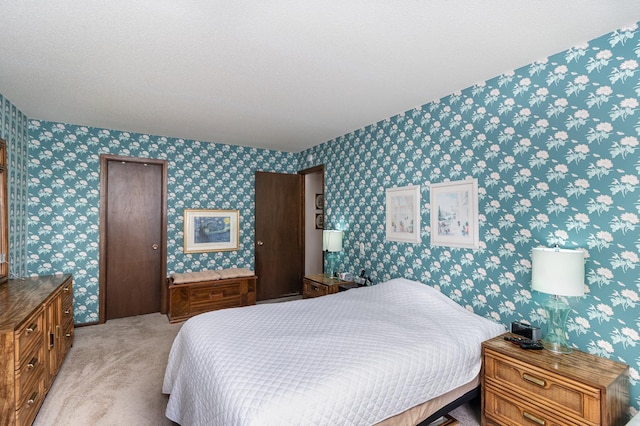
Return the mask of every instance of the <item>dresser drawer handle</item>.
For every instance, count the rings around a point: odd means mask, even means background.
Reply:
[[[69,338],[73,335],[71,333],[67,333],[64,335],[68,338]]]
[[[312,290],[317,291],[319,291],[319,287],[313,285],[311,286]]]
[[[65,315],[69,315],[71,311],[69,310],[71,309],[65,309],[64,313]]]
[[[544,387],[546,386],[546,381],[541,379],[537,378],[525,373],[524,375],[523,373],[523,379],[534,384],[539,386]]]
[[[540,425],[544,425],[546,424],[545,420],[539,418],[525,411],[524,413],[523,411],[523,417],[535,423]]]
[[[68,292],[69,291],[69,287],[67,286],[66,285],[63,289],[64,292]]]
[[[36,331],[38,327],[38,325],[39,324],[35,323],[31,325],[26,329],[26,331],[27,335],[32,333]]]
[[[38,392],[34,392],[31,396],[27,401],[28,406],[29,405],[33,405],[35,402],[38,396]]]
[[[27,365],[27,369],[30,370],[34,368],[38,363],[38,359],[39,358],[35,357],[31,359]]]

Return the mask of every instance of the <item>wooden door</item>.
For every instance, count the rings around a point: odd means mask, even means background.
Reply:
[[[258,277],[257,290],[257,300],[262,301],[302,293],[303,252],[302,235],[303,177],[299,175],[262,172],[256,172],[255,181],[255,255],[256,273]]]
[[[157,312],[161,310],[164,284],[166,274],[166,161],[157,160],[102,156],[101,231],[100,314],[101,322],[111,319]]]

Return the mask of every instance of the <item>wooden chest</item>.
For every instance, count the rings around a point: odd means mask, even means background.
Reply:
[[[171,323],[182,321],[198,314],[219,309],[252,305],[256,304],[256,276],[235,278],[175,284],[170,277],[168,281],[168,289],[169,301],[168,316]]]
[[[482,390],[482,425],[554,425],[607,426],[622,425],[626,424],[629,402],[628,365],[575,350],[570,354],[555,354],[547,350],[524,350],[499,336],[483,343],[482,348],[483,359]]]

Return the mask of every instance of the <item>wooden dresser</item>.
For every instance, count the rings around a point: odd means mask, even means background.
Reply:
[[[73,341],[74,330],[72,276],[68,275],[52,275],[9,281],[0,285],[0,425],[31,425]]]
[[[169,321],[173,323],[185,320],[198,314],[219,309],[252,305],[256,305],[256,276],[245,276],[242,277],[175,284],[170,277],[167,281],[168,285],[169,304],[168,311]]]
[[[504,339],[502,335],[482,343],[483,370],[482,377],[482,425],[556,425],[605,426],[624,425],[627,419],[629,404],[628,366],[614,361],[575,350],[570,354],[555,354],[547,350],[525,350]]]

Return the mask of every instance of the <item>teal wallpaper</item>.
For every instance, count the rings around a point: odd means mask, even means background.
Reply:
[[[545,325],[541,305],[545,296],[531,292],[530,252],[537,245],[588,249],[586,272],[588,292],[582,299],[572,298],[569,328],[570,341],[582,350],[631,365],[632,402],[636,411],[640,406],[640,110],[640,31],[635,27],[623,29],[427,104],[340,137],[301,153],[301,168],[310,167],[309,156],[326,165],[326,228],[345,229],[345,250],[341,257],[342,269],[357,271],[366,267],[375,283],[394,277],[405,277],[431,284],[469,309],[507,325],[514,320],[526,320],[538,325]],[[475,177],[479,180],[480,249],[476,250],[430,246],[429,184]],[[385,188],[421,184],[422,244],[385,242]],[[359,242],[365,243],[365,254],[360,253]]]
[[[107,154],[168,160],[168,245],[167,273],[233,267],[254,268],[254,175],[256,171],[297,173],[297,155],[290,153],[125,132],[43,121],[31,120],[29,124],[30,143],[29,148],[29,213],[28,264],[29,274],[42,275],[60,272],[72,273],[74,277],[74,311],[77,324],[98,322],[100,189],[100,154]],[[183,210],[200,209],[238,209],[240,213],[240,250],[234,251],[183,254]]]
[[[20,163],[28,139],[28,176],[15,177],[17,186],[28,189],[28,214],[17,209],[15,251],[20,252],[20,241],[28,241],[28,275],[70,271],[76,277],[75,312],[79,324],[97,320],[99,168],[100,153],[169,159],[169,272],[221,266],[253,267],[253,174],[255,170],[291,172],[324,163],[326,176],[326,227],[345,229],[345,249],[340,260],[343,269],[356,271],[366,267],[375,283],[398,275],[432,284],[467,308],[505,324],[520,318],[543,326],[542,296],[530,291],[530,250],[537,245],[587,248],[587,296],[570,300],[573,309],[570,320],[570,339],[579,349],[630,364],[632,411],[640,409],[640,203],[639,107],[640,92],[640,31],[635,27],[621,29],[581,45],[296,154],[168,138],[34,120],[29,121],[28,137],[12,137],[13,161]],[[481,249],[474,250],[429,246],[429,184],[473,177],[479,180]],[[196,207],[241,209],[242,249],[237,252],[185,256],[182,252],[182,208]],[[411,184],[422,185],[422,244],[385,242],[385,188]],[[15,133],[25,118],[5,100],[3,133],[16,116]],[[365,242],[365,253],[361,255],[358,243]],[[28,219],[28,233],[19,221]]]

